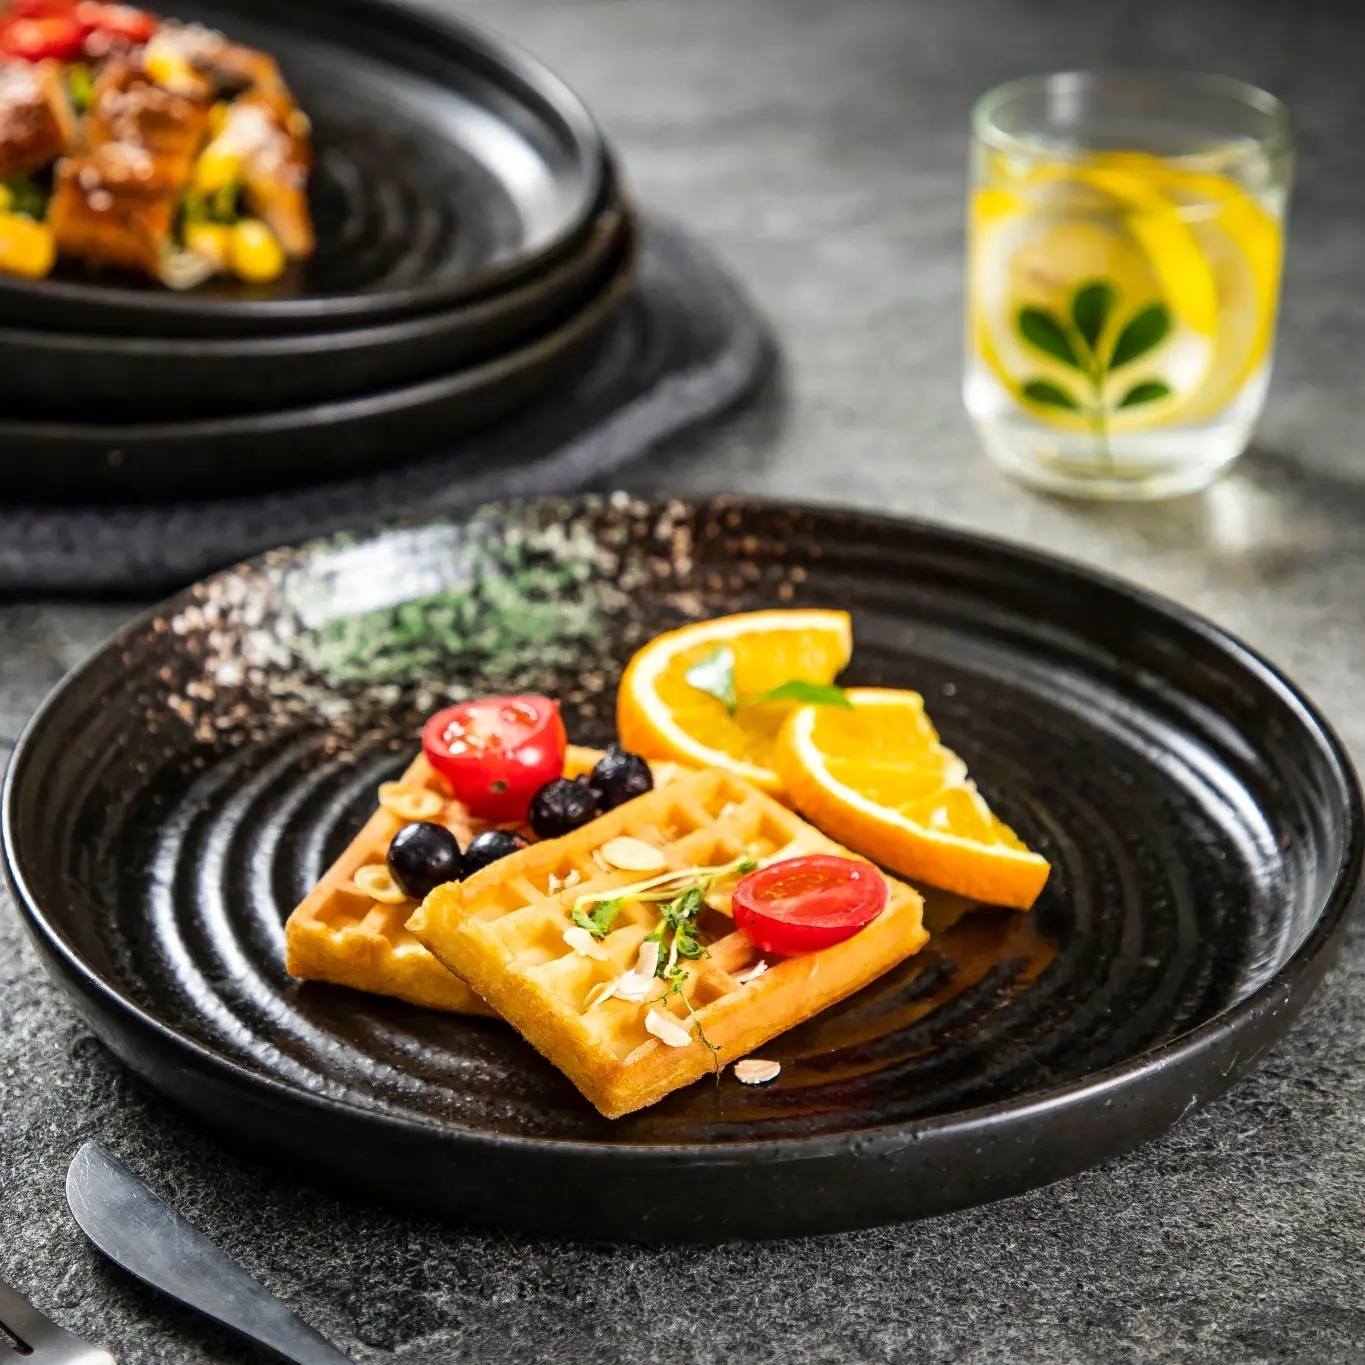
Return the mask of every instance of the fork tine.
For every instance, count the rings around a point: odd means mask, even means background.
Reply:
[[[54,1325],[21,1295],[0,1279],[0,1326],[31,1350],[36,1347],[35,1338],[42,1336],[45,1328],[50,1328]]]
[[[0,1328],[19,1341],[26,1350],[19,1352],[19,1356],[35,1365],[97,1365],[115,1365],[113,1356],[101,1348],[93,1347],[54,1323],[9,1285],[0,1279]]]

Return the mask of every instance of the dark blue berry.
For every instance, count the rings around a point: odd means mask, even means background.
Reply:
[[[463,856],[463,861],[466,878],[506,856],[528,846],[527,841],[519,836],[506,831],[490,830],[479,835],[470,843]]]
[[[528,814],[529,824],[540,839],[561,837],[583,826],[600,813],[598,794],[591,786],[559,777],[543,785],[531,799]]]
[[[610,810],[653,789],[653,775],[647,762],[638,755],[627,752],[619,744],[612,744],[593,769],[589,780],[591,787],[599,793],[602,809]]]
[[[430,822],[415,822],[405,826],[395,834],[388,849],[387,866],[395,882],[405,895],[415,899],[423,899],[435,887],[447,882],[460,880],[463,875],[462,857],[456,837],[444,826]]]

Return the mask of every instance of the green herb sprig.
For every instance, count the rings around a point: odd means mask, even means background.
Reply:
[[[757,868],[757,859],[747,851],[724,865],[690,868],[667,873],[603,893],[585,894],[577,899],[571,911],[572,921],[599,940],[605,938],[626,902],[633,901],[658,904],[661,921],[645,941],[659,944],[660,951],[654,975],[668,985],[663,996],[654,1003],[661,1007],[676,994],[681,996],[697,1030],[698,1037],[712,1054],[717,1076],[719,1072],[719,1053],[707,1037],[696,1012],[683,990],[688,974],[683,962],[698,960],[706,955],[708,942],[697,922],[709,892],[721,881],[732,876],[741,876]]]
[[[623,897],[598,902],[590,912],[575,906],[571,912],[571,917],[574,923],[588,932],[597,940],[605,939],[619,914],[624,902]]]
[[[1086,383],[1089,393],[1079,399],[1068,387],[1037,377],[1022,385],[1022,394],[1034,403],[1082,414],[1090,423],[1098,456],[1104,464],[1112,463],[1107,424],[1116,412],[1168,398],[1173,390],[1162,380],[1150,378],[1131,384],[1114,404],[1107,401],[1106,388],[1113,373],[1157,349],[1171,333],[1171,312],[1163,301],[1152,302],[1135,312],[1116,330],[1111,326],[1121,295],[1109,280],[1097,279],[1081,284],[1071,296],[1069,319],[1063,319],[1036,305],[1020,309],[1016,321],[1018,333],[1028,345],[1075,371]],[[1106,342],[1113,332],[1112,345]]]
[[[741,700],[737,698],[734,679],[735,655],[731,646],[721,645],[691,666],[684,675],[689,685],[722,701],[731,715],[744,708],[771,702],[823,705],[853,709],[843,689],[835,685],[792,679],[762,693]]]

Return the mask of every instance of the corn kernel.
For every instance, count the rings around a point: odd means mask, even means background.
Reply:
[[[55,262],[56,254],[55,238],[49,226],[18,214],[0,213],[0,272],[32,279],[41,279],[49,274]]]
[[[186,248],[210,262],[217,272],[228,268],[233,231],[228,225],[199,222],[186,224],[184,238]]]
[[[232,227],[229,258],[232,269],[243,280],[259,283],[275,280],[282,274],[286,263],[285,255],[277,239],[264,223],[255,219],[244,219]]]
[[[212,194],[231,184],[240,178],[242,171],[240,159],[231,153],[210,144],[199,157],[195,164],[193,180],[195,188],[205,194]]]

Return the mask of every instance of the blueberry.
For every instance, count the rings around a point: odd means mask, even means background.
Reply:
[[[609,810],[653,789],[653,776],[647,762],[639,756],[625,751],[619,744],[612,744],[591,772],[590,784],[600,795],[601,804],[604,810]]]
[[[470,843],[464,854],[463,861],[466,876],[470,876],[497,861],[527,846],[527,841],[519,836],[506,831],[490,830],[479,835]]]
[[[559,837],[578,829],[599,814],[599,795],[590,785],[559,777],[547,783],[538,790],[530,802],[528,817],[532,829],[542,839]]]
[[[405,826],[395,834],[388,849],[387,866],[396,884],[409,898],[422,899],[439,884],[462,879],[463,874],[461,853],[455,836],[443,826],[432,822],[415,822]]]

